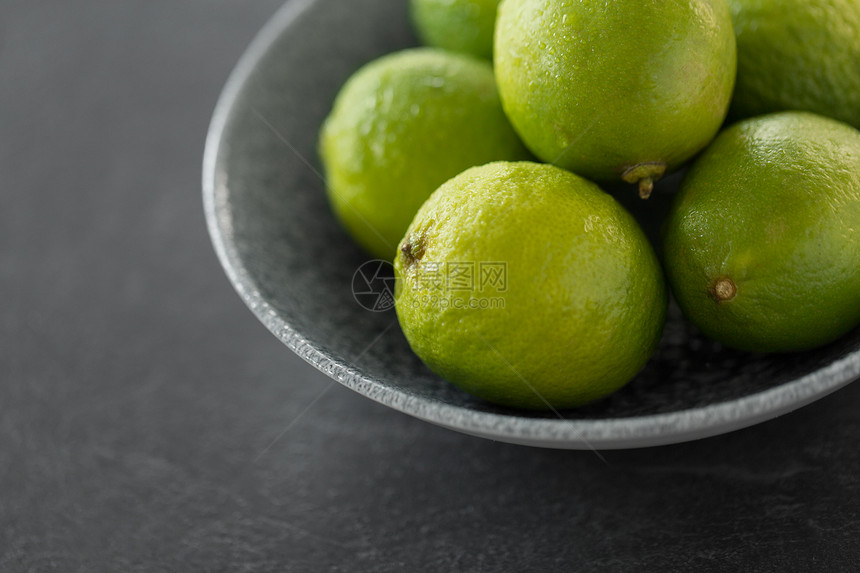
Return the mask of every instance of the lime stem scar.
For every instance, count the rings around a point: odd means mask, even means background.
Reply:
[[[667,167],[667,163],[660,161],[638,163],[628,168],[623,172],[621,176],[624,181],[630,183],[638,183],[639,196],[643,199],[649,198],[653,190],[654,182],[661,178],[665,174]]]
[[[651,177],[647,177],[640,180],[638,184],[638,189],[640,198],[644,199],[648,199],[653,191],[654,183],[653,179]]]
[[[419,261],[424,254],[425,248],[426,247],[423,235],[420,235],[416,237],[412,237],[402,245],[400,251],[404,255],[407,266],[413,265]]]
[[[734,282],[729,278],[721,278],[715,282],[711,290],[712,296],[717,302],[722,302],[731,300],[737,295],[737,288]]]

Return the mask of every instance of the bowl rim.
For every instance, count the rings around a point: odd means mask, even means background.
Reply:
[[[248,46],[229,76],[215,106],[206,137],[203,159],[202,185],[205,219],[212,244],[222,267],[239,296],[260,321],[283,343],[305,361],[346,387],[394,409],[425,421],[460,432],[501,441],[526,445],[566,449],[616,449],[656,446],[699,439],[754,425],[801,407],[826,395],[860,377],[860,350],[856,350],[820,369],[785,384],[733,400],[672,412],[649,415],[600,419],[524,418],[513,415],[485,412],[429,400],[394,389],[373,377],[361,373],[343,361],[333,358],[286,322],[262,296],[246,269],[233,243],[227,202],[218,200],[218,156],[232,111],[251,75],[282,34],[287,33],[318,0],[288,0],[267,22]]]

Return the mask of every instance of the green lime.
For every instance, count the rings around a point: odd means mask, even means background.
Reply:
[[[336,215],[357,242],[376,257],[391,260],[403,234],[419,207],[439,185],[467,168],[497,160],[525,158],[528,154],[508,122],[501,107],[490,63],[480,59],[429,48],[420,48],[386,56],[365,66],[349,79],[338,95],[332,111],[322,127],[319,150],[325,170],[329,200]]]
[[[493,52],[493,40],[497,9],[500,0],[411,0],[411,11],[413,23],[421,39],[425,44],[453,51],[460,52],[491,60]]]
[[[860,129],[860,2],[856,0],[730,0],[738,48],[738,70],[737,83],[730,113],[735,117],[742,118],[783,110],[806,110],[838,119]]]
[[[666,269],[675,297],[687,317],[709,336],[729,346],[750,351],[791,351],[811,348],[830,342],[860,322],[860,132],[846,124],[806,112],[783,112],[739,122],[722,133],[688,172],[665,225],[664,253]]]
[[[495,72],[504,108],[522,139],[538,158],[598,181],[622,180],[640,184],[641,195],[648,196],[654,180],[673,170],[697,153],[715,136],[726,115],[735,79],[736,54],[730,14],[725,0],[644,0],[636,2],[608,2],[604,0],[506,0],[499,8],[495,42]]]
[[[420,209],[400,245],[395,262],[397,315],[406,338],[417,355],[436,373],[469,393],[497,404],[528,409],[570,408],[586,404],[614,392],[630,380],[650,358],[658,342],[666,316],[667,290],[655,253],[634,219],[611,197],[594,184],[567,171],[546,164],[497,162],[468,170],[441,186]]]

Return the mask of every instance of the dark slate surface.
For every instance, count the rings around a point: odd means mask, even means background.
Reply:
[[[219,89],[243,48],[278,4],[276,0],[95,1],[64,2],[8,0],[0,3],[0,388],[0,571],[639,571],[738,570],[755,571],[860,570],[860,420],[860,385],[855,384],[802,410],[748,430],[684,445],[601,454],[530,449],[461,436],[399,414],[336,385],[285,349],[244,307],[225,279],[209,244],[201,214],[199,178],[203,138]]]

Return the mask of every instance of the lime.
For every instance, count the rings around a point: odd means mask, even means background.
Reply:
[[[411,12],[414,25],[421,39],[425,44],[457,52],[465,53],[487,59],[492,59],[494,30],[499,0],[411,0]]]
[[[664,251],[666,270],[681,309],[704,333],[729,346],[752,351],[788,351],[806,349],[830,342],[860,322],[860,132],[846,124],[806,112],[783,112],[740,122],[723,132],[693,166],[685,178],[665,226]]]
[[[336,215],[357,242],[376,257],[391,260],[397,245],[419,207],[440,184],[469,167],[503,159],[520,159],[528,155],[508,122],[501,107],[489,62],[428,47],[391,54],[368,64],[349,79],[338,95],[332,111],[322,127],[319,150],[325,170],[329,200]]]
[[[644,0],[636,2],[607,2],[603,0],[506,0],[499,8],[495,42],[495,72],[504,108],[521,138],[538,158],[600,182],[621,179],[630,183],[639,182],[641,195],[648,196],[653,181],[684,163],[713,139],[725,117],[734,83],[736,56],[730,13],[724,0]]]
[[[496,404],[529,409],[568,408],[590,403],[622,387],[645,365],[655,349],[665,320],[668,293],[654,251],[634,220],[616,201],[592,183],[562,169],[543,164],[498,162],[470,169],[442,185],[420,209],[400,245],[395,259],[397,316],[413,351],[436,373],[467,392]]]
[[[731,110],[731,116],[742,118],[783,110],[805,110],[836,118],[860,128],[860,3],[856,0],[830,0],[823,2],[804,0],[730,0],[738,47],[738,77]]]

